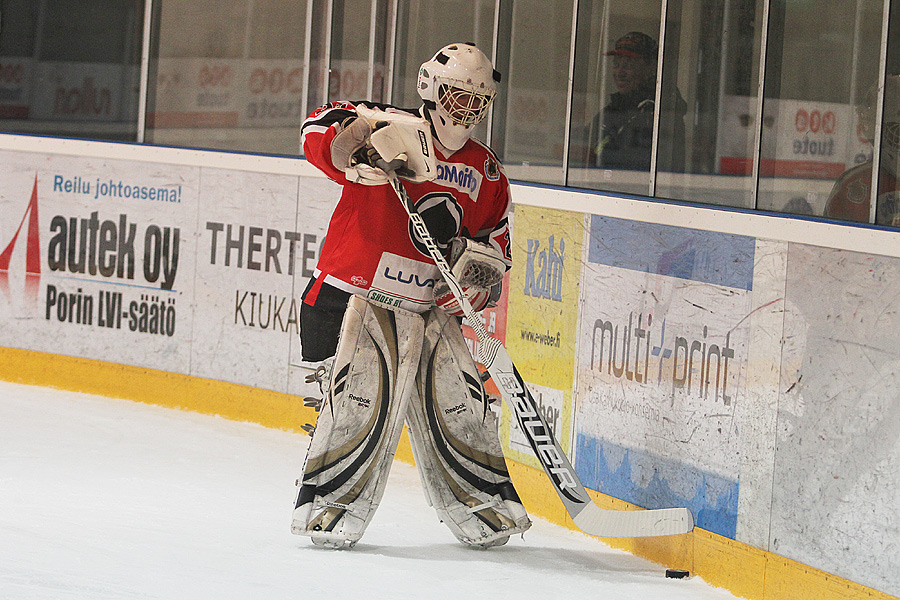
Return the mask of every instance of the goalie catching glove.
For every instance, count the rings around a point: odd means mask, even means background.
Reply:
[[[448,262],[454,275],[460,284],[473,309],[477,312],[491,305],[499,299],[502,288],[502,280],[506,270],[506,266],[501,253],[492,246],[466,238],[453,238],[450,243]],[[450,315],[460,317],[464,316],[463,310],[447,283],[442,280],[434,286],[434,303]]]
[[[387,112],[359,105],[357,109],[357,116],[348,117],[341,125],[331,144],[332,165],[343,171],[351,182],[366,185],[382,185],[389,182],[385,170],[395,171],[399,176],[414,182],[432,181],[436,176],[436,164],[434,156],[430,128],[425,120],[404,114]]]

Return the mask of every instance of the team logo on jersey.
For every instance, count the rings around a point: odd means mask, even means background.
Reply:
[[[462,209],[456,200],[451,194],[444,192],[433,192],[425,195],[416,203],[416,209],[426,224],[438,247],[443,251],[447,249],[450,239],[458,236],[461,228],[463,213]],[[408,229],[411,241],[417,250],[425,257],[432,259],[424,242],[419,236],[410,221]]]
[[[482,175],[476,168],[462,164],[453,164],[437,163],[437,175],[435,182],[455,189],[466,194],[471,197],[473,201],[477,201],[478,196],[482,180]]]
[[[494,160],[492,156],[488,156],[484,164],[484,169],[486,178],[491,181],[495,181],[499,180],[500,176],[500,168],[498,163]]]

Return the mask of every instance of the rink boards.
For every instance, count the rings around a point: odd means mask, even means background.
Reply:
[[[689,506],[700,530],[679,538],[620,541],[622,547],[693,572],[749,598],[900,596],[900,523],[900,402],[897,398],[900,249],[893,233],[516,184],[513,229],[514,265],[500,306],[485,315],[487,327],[503,340],[583,480],[610,508]],[[4,378],[177,406],[294,430],[316,418],[296,397],[316,392],[305,383],[297,339],[300,296],[311,276],[339,188],[302,160],[0,135],[0,344]],[[532,511],[564,523],[566,519],[506,410],[500,431],[520,489]]]

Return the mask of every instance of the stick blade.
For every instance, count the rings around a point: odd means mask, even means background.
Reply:
[[[668,509],[624,511],[602,509],[590,502],[572,519],[576,526],[585,533],[599,537],[648,537],[683,534],[691,531],[695,525],[692,514],[688,508],[674,508]]]

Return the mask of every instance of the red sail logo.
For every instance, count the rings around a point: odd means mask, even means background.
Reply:
[[[24,290],[25,302],[33,308],[37,307],[38,290],[40,281],[41,268],[38,211],[37,180],[36,174],[31,198],[26,208],[21,221],[14,235],[0,255],[0,289],[9,301],[12,302],[9,280],[9,270],[11,258],[20,234],[27,220],[27,235],[25,245],[26,250],[25,269],[25,285]]]

